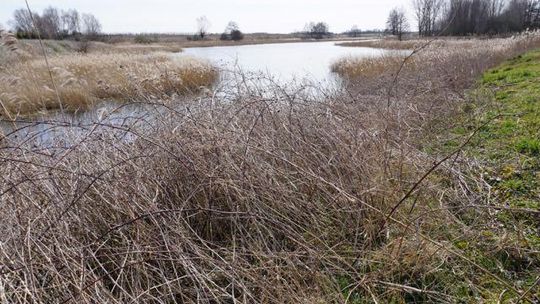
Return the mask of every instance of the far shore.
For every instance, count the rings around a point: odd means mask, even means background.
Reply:
[[[69,40],[44,40],[42,41],[47,53],[51,55],[59,55],[78,52],[83,53],[115,53],[119,52],[132,53],[165,52],[169,52],[173,53],[180,52],[185,48],[208,47],[235,46],[269,44],[296,43],[325,42],[358,42],[367,41],[381,38],[379,36],[373,35],[358,37],[336,36],[336,37],[320,39],[306,39],[295,37],[252,37],[247,35],[246,39],[239,41],[224,41],[219,39],[215,34],[203,40],[189,40],[185,37],[177,37],[165,39],[161,38],[148,43],[136,43],[133,38],[112,39],[100,41],[92,41],[87,43],[79,41]],[[38,40],[19,40],[18,47],[31,57],[42,56],[41,46]]]

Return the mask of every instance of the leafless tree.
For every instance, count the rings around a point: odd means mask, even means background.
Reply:
[[[525,14],[524,27],[527,28],[532,29],[536,29],[540,28],[540,0],[526,0]]]
[[[203,40],[208,33],[210,26],[211,28],[211,24],[210,22],[206,16],[202,16],[196,19],[197,29],[197,33],[200,37]]]
[[[42,38],[49,39],[54,39],[59,38],[61,29],[61,18],[57,8],[51,7],[47,7],[43,12],[41,16],[37,15],[35,17],[36,22]]]
[[[442,8],[444,4],[443,0],[412,0],[413,5],[414,13],[418,23],[418,29],[419,35],[424,36],[430,36],[434,34],[436,30],[436,25],[441,13]]]
[[[491,18],[495,18],[501,14],[505,5],[505,1],[503,0],[487,0],[487,2],[488,16]]]
[[[80,32],[80,16],[78,11],[74,9],[71,9],[67,11],[63,11],[61,19],[62,19],[62,28],[65,33],[69,35],[72,35]]]
[[[403,35],[409,28],[409,26],[404,9],[400,8],[393,8],[390,12],[387,22],[387,31],[393,35],[397,36],[401,42]]]
[[[356,37],[360,36],[361,32],[361,31],[358,27],[357,25],[353,25],[351,29],[349,30],[348,35],[351,37]]]
[[[62,39],[69,36],[78,35],[82,31],[89,39],[95,39],[101,32],[101,25],[98,19],[93,14],[82,14],[82,17],[77,10],[71,9],[60,13],[58,9],[53,7],[47,7],[41,15],[34,12],[30,13],[27,9],[18,9],[13,12],[13,19],[10,21],[10,25],[20,38],[37,38],[39,33],[40,37],[46,39]]]
[[[535,29],[540,28],[540,0],[449,0],[442,19],[446,29],[445,34],[450,35],[491,34],[514,32],[519,32],[528,29]]]
[[[90,39],[95,39],[101,32],[101,25],[99,21],[94,15],[90,14],[83,14],[82,17],[82,25],[83,33]]]
[[[315,23],[316,22],[311,22],[307,24],[306,23],[305,30],[306,34],[311,38],[317,39],[321,39],[328,35],[329,35],[329,27],[327,23],[323,22],[319,22]]]
[[[244,37],[243,33],[240,30],[239,26],[236,22],[232,21],[230,21],[226,27],[224,33],[223,32],[220,39],[223,40],[229,40],[238,41],[243,39]]]
[[[16,9],[13,14],[13,18],[10,22],[11,27],[18,33],[27,35],[32,36],[35,31],[32,20],[31,15],[28,10],[24,9]],[[26,38],[31,38],[30,36]]]
[[[239,30],[239,26],[236,22],[232,21],[230,21],[227,26],[225,30],[225,32],[229,33],[235,30]]]

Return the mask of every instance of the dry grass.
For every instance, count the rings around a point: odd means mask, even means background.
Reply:
[[[133,54],[145,54],[149,52],[162,52],[160,53],[170,52],[174,53],[183,51],[179,43],[164,43],[142,44],[137,44],[132,42],[116,43],[116,44],[94,41],[53,40],[42,40],[46,52],[49,56],[66,55],[80,52],[83,45],[87,46],[86,52],[92,54],[118,54],[122,53]],[[39,40],[21,40],[17,43],[19,51],[26,54],[26,58],[37,59],[41,58],[43,54]]]
[[[353,79],[344,94],[316,100],[288,88],[233,94],[237,87],[208,99],[184,100],[178,105],[150,103],[144,114],[117,122],[105,120],[72,127],[61,121],[37,122],[43,129],[60,131],[65,135],[45,146],[35,146],[35,133],[21,139],[24,129],[2,138],[0,153],[0,300],[7,303],[267,303],[458,302],[461,298],[490,302],[506,296],[516,300],[529,285],[518,285],[510,272],[487,269],[454,245],[456,239],[479,243],[484,235],[476,232],[480,226],[499,234],[488,208],[469,209],[472,204],[490,206],[483,193],[487,186],[473,175],[476,165],[456,156],[422,179],[447,152],[426,153],[427,145],[433,146],[441,132],[456,125],[464,107],[471,102],[462,93],[472,85],[481,71],[538,43],[538,39],[508,41],[504,47],[480,47],[459,54],[453,49],[430,61],[418,61],[414,70],[404,69],[397,82],[394,71]],[[485,250],[491,255],[508,248],[504,241]],[[533,255],[528,252],[519,252],[525,260]]]
[[[463,47],[470,48],[475,48],[479,40],[477,39],[461,39],[444,37],[446,38],[439,38],[435,40],[425,39],[412,39],[399,41],[395,39],[382,39],[339,43],[338,46],[352,47],[364,47],[384,49],[395,50],[413,50],[422,46],[429,42],[431,48],[443,48],[452,47],[458,44]]]
[[[11,117],[31,114],[43,110],[60,109],[60,102],[67,111],[73,111],[84,110],[96,102],[106,100],[125,101],[148,98],[160,98],[165,99],[174,95],[196,92],[202,87],[211,86],[217,80],[217,71],[208,64],[193,59],[183,58],[175,58],[165,54],[138,55],[132,54],[94,54],[82,55],[72,54],[50,58],[50,64],[55,84],[53,84],[47,66],[43,60],[31,60],[13,64],[0,71],[0,100],[2,104],[2,115]],[[54,89],[55,85],[58,89],[59,101]]]
[[[369,76],[376,77],[381,75],[390,70],[397,71],[404,61],[407,56],[406,54],[397,54],[388,54],[376,57],[353,57],[343,58],[332,64],[331,68],[332,72],[336,73],[343,77],[350,79],[354,79],[360,77],[365,77]],[[417,58],[412,58],[411,60],[407,60],[406,65],[410,66],[414,65],[414,60]]]
[[[357,58],[353,57],[340,59],[331,66],[332,71],[348,79],[356,79],[365,77],[374,78],[388,73],[384,71],[395,73],[402,68],[412,73],[420,73],[428,67],[435,69],[440,66],[439,62],[459,60],[460,53],[465,59],[473,57],[479,58],[477,62],[472,62],[470,66],[464,66],[458,65],[451,67],[452,71],[445,71],[439,70],[440,75],[451,75],[455,78],[462,78],[463,74],[478,75],[488,62],[498,62],[509,51],[530,40],[526,36],[513,39],[469,40],[426,40],[400,41],[389,40],[369,41],[374,44],[369,47],[375,47],[395,49],[402,49],[401,47],[392,47],[394,43],[407,45],[404,49],[417,50],[419,54],[411,55],[400,53],[391,54],[385,57],[365,58]],[[480,54],[485,55],[483,59]]]
[[[337,45],[347,47],[364,47],[385,49],[400,50],[411,50],[418,46],[423,41],[415,40],[407,40],[401,41],[385,39],[381,39],[377,40],[373,40],[361,41],[338,43]]]
[[[13,34],[5,30],[0,26],[0,69],[5,65],[16,60],[21,54],[20,48],[20,44],[16,38]]]

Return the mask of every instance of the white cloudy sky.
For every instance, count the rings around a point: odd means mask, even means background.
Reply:
[[[130,32],[180,32],[185,33],[194,31],[196,18],[205,14],[212,24],[210,31],[215,32],[221,32],[230,20],[236,21],[245,32],[273,32],[286,33],[303,29],[306,22],[322,20],[330,24],[330,30],[338,32],[350,29],[353,25],[357,25],[362,29],[383,28],[389,10],[396,6],[402,7],[410,11],[410,0],[404,0],[28,0],[32,10],[40,12],[46,7],[50,5],[63,9],[74,8],[82,12],[92,13],[101,21],[104,31],[109,33]],[[6,25],[10,19],[14,10],[25,6],[24,0],[0,0],[0,23]]]

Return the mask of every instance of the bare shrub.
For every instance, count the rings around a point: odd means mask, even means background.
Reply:
[[[87,39],[84,38],[78,42],[76,49],[77,52],[85,54],[89,52],[91,44],[91,42]]]

